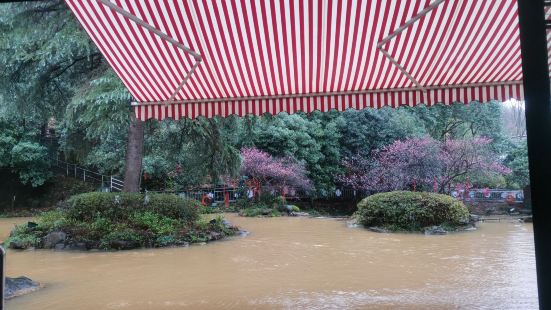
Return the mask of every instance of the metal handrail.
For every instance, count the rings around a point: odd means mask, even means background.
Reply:
[[[464,190],[459,192],[456,190],[452,191],[451,196],[458,197],[466,201],[475,201],[498,202],[512,201],[517,202],[524,202],[524,194],[523,190],[499,189],[475,189],[468,189],[468,195],[465,194]]]
[[[168,192],[177,194],[181,196],[201,200],[204,195],[212,194],[213,197],[212,202],[224,202],[224,194],[229,193],[229,202],[234,202],[242,195],[243,190],[249,190],[245,187],[233,187],[210,187],[190,188],[179,190],[171,190],[145,191],[152,193],[166,193]],[[314,193],[309,193],[292,187],[288,187],[285,196],[288,200],[317,198],[338,200],[359,199],[367,197],[369,193],[363,190],[358,190],[351,188],[341,187],[337,188],[333,191],[322,190]],[[275,196],[279,196],[282,194],[275,189],[271,194]]]
[[[104,175],[99,173],[61,160],[57,158],[52,158],[53,165],[64,172],[66,176],[81,179],[85,182],[93,183],[94,184],[98,184],[102,187],[108,187],[110,191],[122,191],[124,186],[124,180],[123,180],[111,175]]]

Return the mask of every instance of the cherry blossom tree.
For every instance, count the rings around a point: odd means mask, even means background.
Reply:
[[[495,153],[491,150],[490,145],[492,140],[485,137],[478,137],[469,139],[450,139],[440,143],[440,148],[439,159],[444,167],[438,180],[440,192],[449,192],[452,186],[458,179],[466,179],[468,184],[470,179],[480,178],[478,179],[489,178],[498,175],[505,175],[512,172],[509,168],[501,164],[501,161]]]
[[[255,148],[242,148],[241,153],[242,161],[241,174],[245,175],[260,181],[263,187],[275,189],[281,193],[285,193],[287,187],[290,187],[301,190],[309,191],[313,189],[313,183],[307,176],[307,172],[303,164],[289,157],[278,158],[274,157],[267,153]]]
[[[439,192],[449,192],[453,184],[465,179],[487,177],[510,173],[510,170],[501,164],[497,156],[490,149],[491,140],[487,138],[476,138],[457,140],[449,139],[443,142],[426,137],[409,139],[402,141],[397,141],[375,152],[371,158],[356,156],[344,160],[345,174],[336,178],[341,182],[354,188],[378,192],[408,189],[435,189]]]

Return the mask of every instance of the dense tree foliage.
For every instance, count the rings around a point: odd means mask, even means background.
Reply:
[[[120,175],[124,174],[131,96],[61,0],[43,2],[0,4],[0,168],[9,170],[18,175],[21,182],[39,186],[49,177],[48,162],[49,156],[57,156],[105,174]],[[458,104],[449,106],[388,108],[353,111],[269,116],[237,118],[237,117],[172,121],[149,121],[145,123],[142,187],[153,190],[164,189],[178,190],[185,187],[206,184],[217,184],[238,176],[241,164],[240,150],[244,147],[254,147],[276,157],[285,157],[303,163],[307,178],[311,180],[316,190],[332,190],[341,184],[334,178],[345,171],[344,158],[358,157],[369,158],[378,150],[399,140],[429,136],[438,141],[482,137],[491,139],[491,149],[514,171],[506,180],[508,186],[523,187],[528,183],[526,157],[520,142],[510,142],[504,130],[504,107],[497,102],[481,104],[476,102],[468,105]],[[54,137],[53,148],[47,149],[42,146],[48,132]],[[497,184],[493,179],[480,179],[479,184]],[[35,26],[40,19],[40,27]]]
[[[0,167],[9,169],[18,174],[21,182],[31,184],[35,186],[42,185],[50,175],[48,169],[48,151],[39,143],[51,118],[63,116],[64,108],[71,97],[72,89],[85,78],[85,72],[98,65],[101,61],[100,56],[82,32],[78,30],[78,26],[61,1],[47,3],[2,5],[0,12],[0,74],[0,105],[1,125],[0,138],[2,146]],[[42,21],[39,28],[36,24],[36,19]]]
[[[527,146],[525,142],[513,144],[504,161],[505,165],[510,168],[512,172],[508,175],[506,177],[509,186],[517,188],[522,188],[529,184],[528,157]]]
[[[47,148],[39,143],[36,139],[38,135],[36,132],[25,132],[22,127],[0,116],[0,169],[5,169],[17,174],[21,183],[36,186],[43,185],[51,175],[49,168],[48,153]]]

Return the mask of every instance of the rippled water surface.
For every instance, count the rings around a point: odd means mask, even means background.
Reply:
[[[477,231],[441,236],[428,236],[412,234],[378,234],[359,228],[348,228],[345,221],[333,219],[287,218],[256,219],[226,215],[231,222],[252,232],[247,237],[186,248],[178,248],[108,252],[8,251],[7,272],[9,276],[26,275],[46,286],[42,290],[7,302],[7,309],[172,309],[187,306],[193,309],[231,308],[236,309],[395,309],[537,309],[537,296],[532,225],[506,222],[480,224]],[[25,221],[21,219],[1,219],[0,224],[0,238],[5,238],[15,222]]]

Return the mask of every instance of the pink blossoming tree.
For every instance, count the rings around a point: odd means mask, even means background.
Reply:
[[[370,159],[357,156],[344,160],[344,164],[346,173],[337,178],[343,183],[354,188],[378,192],[418,188],[431,189],[435,188],[439,192],[449,192],[453,184],[465,179],[487,177],[510,173],[509,169],[500,163],[497,156],[490,149],[491,140],[485,137],[459,140],[451,139],[443,142],[428,138],[414,138],[395,142],[375,152]]]
[[[255,148],[242,148],[241,153],[242,162],[241,169],[241,174],[256,179],[261,182],[262,186],[269,189],[275,189],[282,193],[286,192],[287,187],[290,187],[301,190],[309,191],[313,189],[313,183],[307,176],[307,172],[303,164],[289,157],[280,158],[276,158],[267,153]]]

